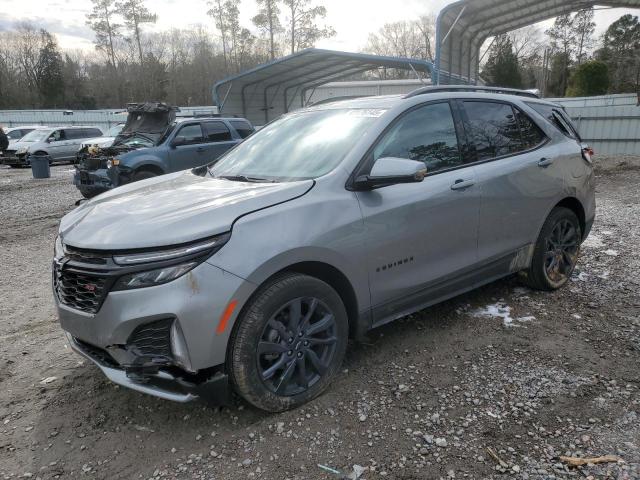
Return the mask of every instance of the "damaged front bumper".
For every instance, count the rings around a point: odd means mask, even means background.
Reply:
[[[230,400],[230,388],[225,371],[227,345],[236,313],[230,318],[229,328],[222,332],[216,332],[217,323],[231,300],[245,301],[256,286],[238,277],[211,265],[205,261],[186,274],[168,283],[144,288],[112,291],[110,287],[114,280],[105,277],[92,264],[81,270],[69,262],[61,269],[54,261],[53,283],[54,297],[60,322],[73,349],[96,364],[109,379],[128,388],[170,400],[181,402],[191,401],[199,397],[217,404],[227,404]]]
[[[114,383],[133,390],[175,402],[184,403],[203,398],[217,405],[225,405],[231,402],[231,391],[227,374],[220,372],[213,373],[206,379],[190,378],[186,374],[162,368],[158,363],[145,364],[136,359],[137,367],[124,368],[113,361],[109,352],[81,341],[66,331],[66,337],[72,349],[98,366],[106,377]],[[131,355],[130,352],[123,351],[123,355]]]
[[[115,187],[109,174],[108,169],[104,168],[91,171],[77,167],[74,176],[73,183],[77,186],[107,190]]]

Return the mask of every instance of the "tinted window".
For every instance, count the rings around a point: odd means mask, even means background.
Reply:
[[[519,110],[515,109],[518,122],[520,127],[522,140],[522,149],[526,150],[534,148],[539,145],[545,140],[545,136],[538,126],[525,114]]]
[[[227,141],[232,139],[230,130],[228,128],[223,122],[204,122],[203,125],[205,133],[205,137],[208,142],[216,142]]]
[[[87,128],[89,129],[85,129],[84,133],[86,138],[96,137],[100,137],[104,134],[99,129],[95,128]]]
[[[7,137],[10,139],[18,139],[22,137],[23,135],[22,131],[20,130],[15,130],[8,133],[7,132]]]
[[[519,127],[511,106],[507,104],[490,102],[465,101],[464,104],[470,128],[470,139],[475,145],[479,161],[511,154],[522,150]]]
[[[66,129],[65,132],[66,139],[71,140],[86,138],[85,131],[85,129],[79,128],[77,129]]]
[[[452,112],[448,103],[439,103],[420,107],[403,116],[382,139],[374,149],[373,161],[383,157],[395,157],[421,161],[425,163],[428,173],[457,166],[462,164]]]
[[[230,121],[232,126],[233,126],[240,136],[240,137],[244,139],[250,135],[254,132],[254,128],[247,122],[241,121],[234,121]]]
[[[203,139],[202,130],[200,124],[191,124],[183,126],[178,132],[176,136],[185,138],[185,144],[193,144],[202,143]]]

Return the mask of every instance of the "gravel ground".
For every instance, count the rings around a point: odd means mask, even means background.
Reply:
[[[219,409],[197,404],[179,405],[122,389],[106,381],[98,369],[71,352],[56,321],[49,283],[53,239],[60,216],[72,209],[79,196],[70,182],[71,166],[54,167],[50,180],[34,181],[29,171],[0,168],[0,249],[2,298],[0,315],[0,478],[52,478],[353,479],[510,478],[519,479],[585,478],[640,479],[640,255],[640,171],[637,160],[613,158],[598,176],[598,217],[570,285],[556,293],[540,293],[521,287],[515,278],[500,281],[371,332],[368,343],[351,346],[342,372],[328,392],[302,409],[272,416],[243,405]],[[621,461],[570,470],[559,456],[590,457],[615,454]]]

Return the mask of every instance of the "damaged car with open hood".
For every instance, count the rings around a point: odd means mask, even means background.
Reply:
[[[363,338],[369,330],[498,279],[517,274],[533,289],[552,291],[568,284],[595,216],[595,183],[592,154],[560,107],[526,92],[476,87],[424,87],[410,94],[339,101],[293,111],[270,123],[207,167],[178,172],[122,186],[83,203],[62,219],[54,248],[53,289],[58,316],[71,348],[97,365],[111,381],[138,391],[183,403],[198,397],[225,403],[233,391],[258,408],[274,412],[297,407],[321,394],[340,373],[349,338]]]
[[[176,118],[177,108],[161,103],[144,103],[142,104],[130,104],[127,109],[128,117],[124,126],[111,145],[106,146],[94,145],[84,145],[77,154],[77,164],[73,182],[85,198],[90,198],[116,187],[129,183],[169,173],[201,166],[212,162],[225,152],[236,145],[253,132],[253,128],[248,121],[240,118],[222,118],[216,117],[194,118]]]

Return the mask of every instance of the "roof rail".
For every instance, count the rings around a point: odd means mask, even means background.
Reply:
[[[454,85],[447,85],[443,86],[430,86],[422,87],[407,94],[404,98],[409,98],[423,94],[447,92],[478,92],[493,93],[513,95],[534,98],[541,98],[537,94],[530,91],[509,88],[482,86]]]

